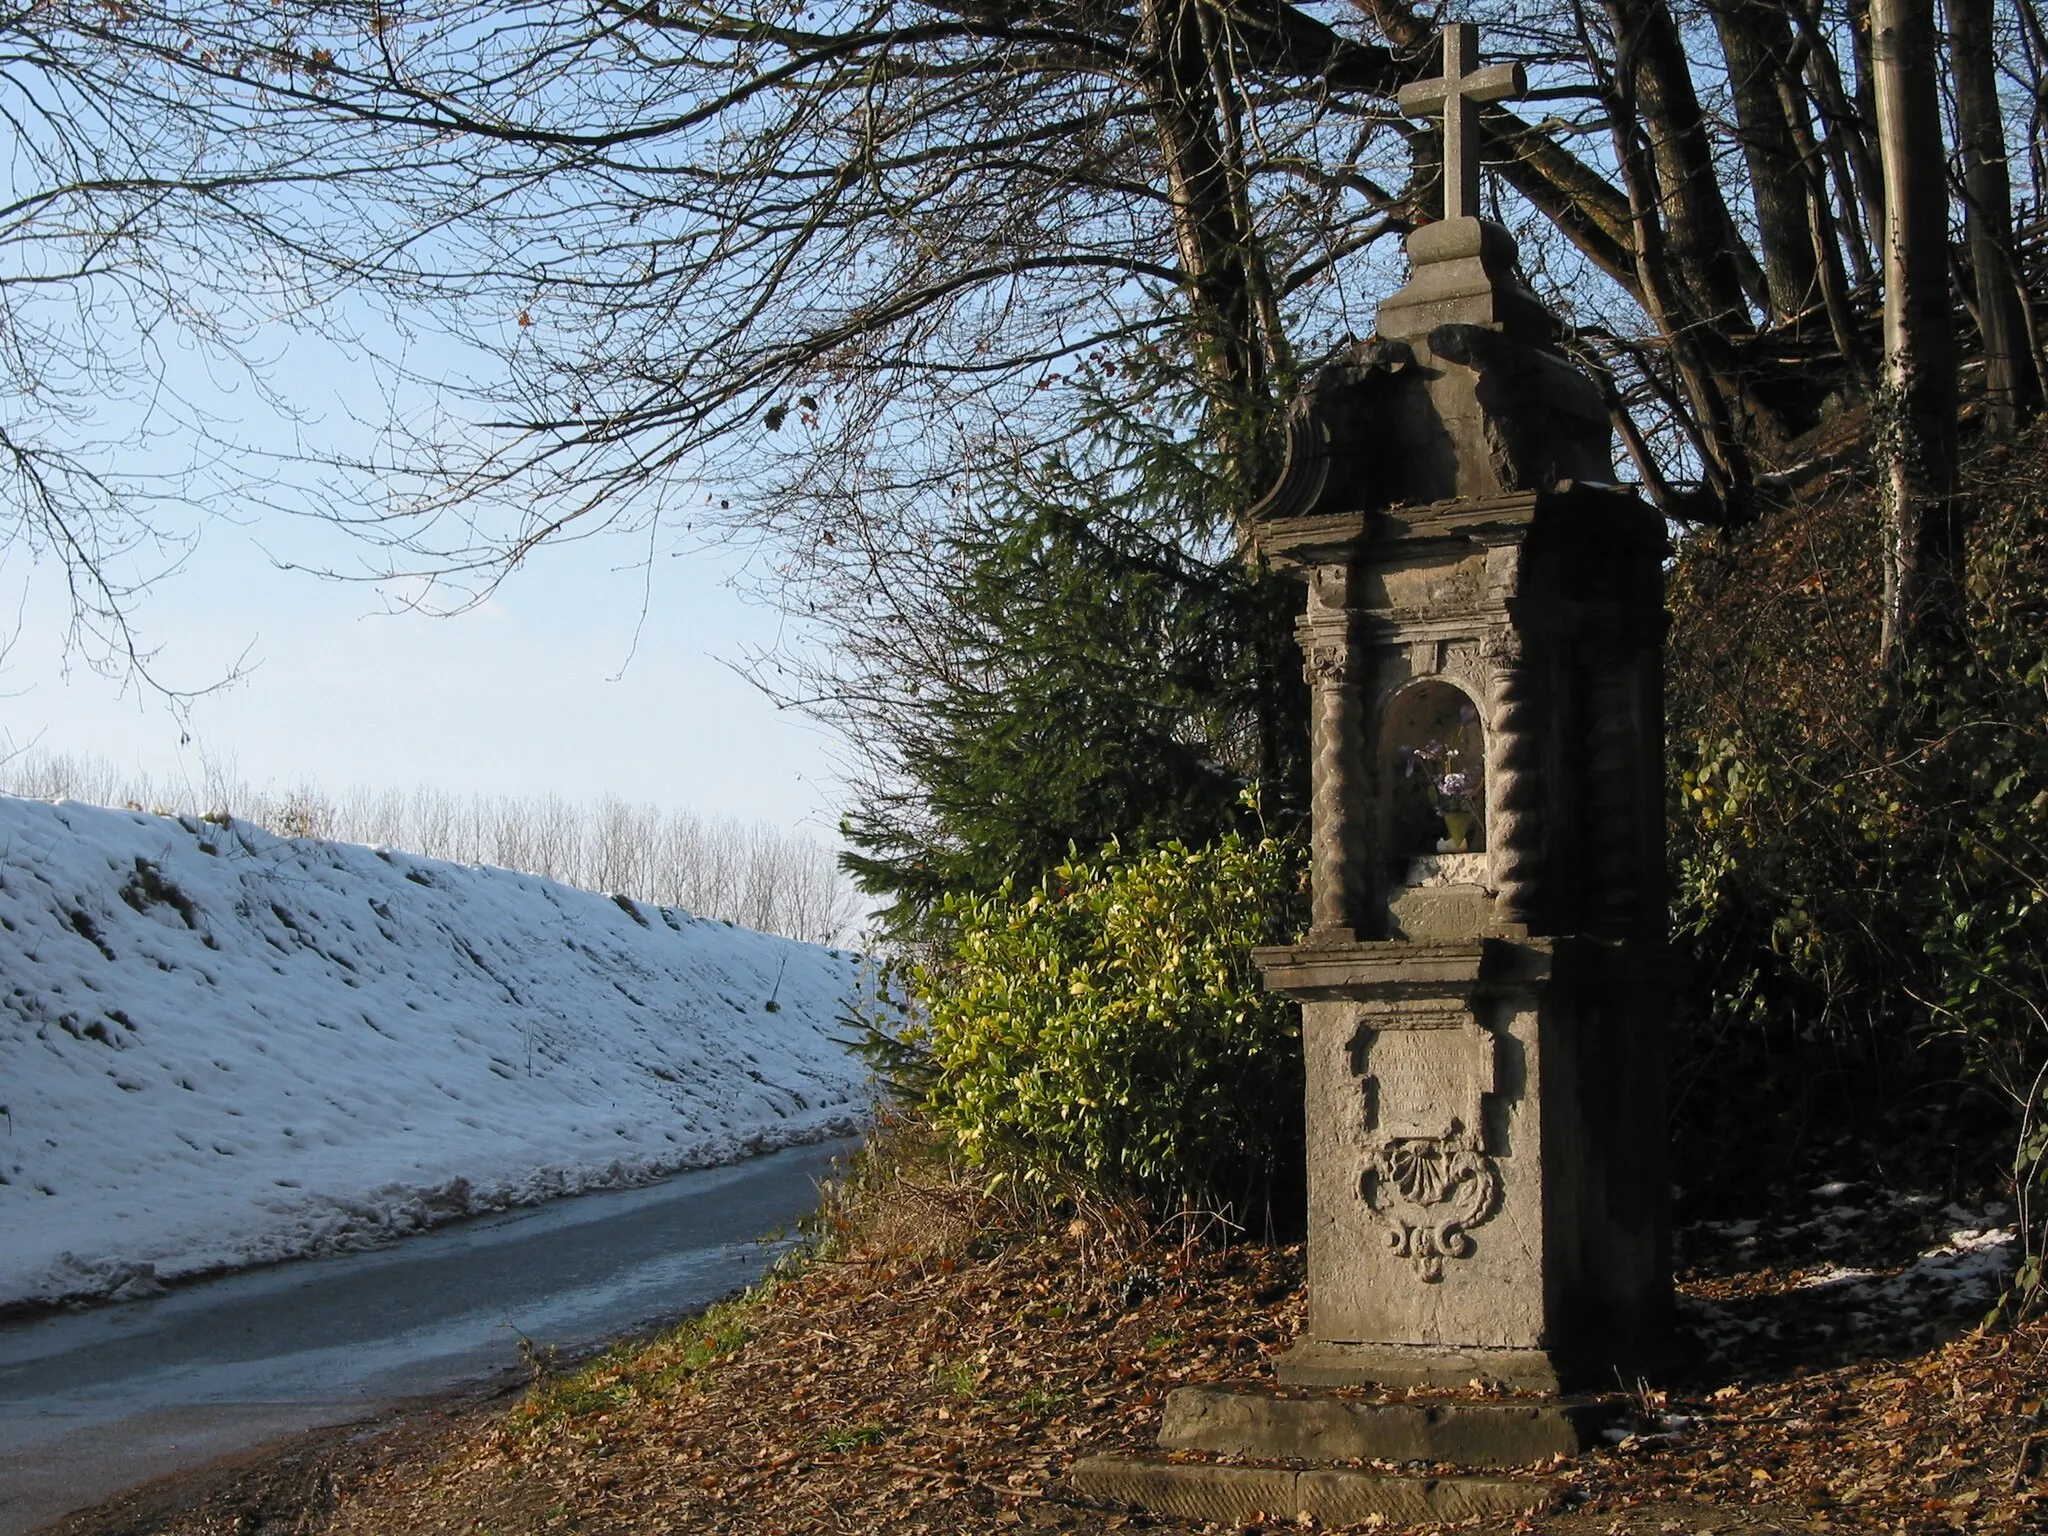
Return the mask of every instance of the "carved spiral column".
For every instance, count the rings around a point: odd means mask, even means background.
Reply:
[[[1525,655],[1523,636],[1506,628],[1489,639],[1483,654],[1488,665],[1487,842],[1491,880],[1497,892],[1496,912],[1502,923],[1533,922],[1540,874],[1540,827],[1544,794],[1541,769],[1542,731],[1540,688],[1537,672]]]
[[[1370,898],[1369,830],[1366,826],[1363,706],[1355,670],[1349,613],[1340,608],[1305,621],[1301,631],[1307,681],[1311,687],[1312,777],[1311,876],[1312,936],[1341,943],[1360,936],[1368,926],[1365,904]]]
[[[1356,838],[1348,824],[1351,809],[1359,798],[1354,780],[1362,767],[1362,721],[1351,682],[1349,646],[1345,636],[1316,635],[1306,651],[1307,676],[1312,692],[1312,803],[1311,870],[1312,923],[1314,931],[1334,938],[1357,929],[1359,876],[1349,855]]]

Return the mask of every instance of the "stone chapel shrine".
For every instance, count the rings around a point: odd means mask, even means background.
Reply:
[[[1254,513],[1264,557],[1303,576],[1307,603],[1297,629],[1312,690],[1312,926],[1297,944],[1258,952],[1267,986],[1302,1001],[1307,1074],[1309,1311],[1306,1333],[1277,1364],[1278,1382],[1172,1393],[1162,1444],[1268,1458],[1418,1458],[1507,1467],[1525,1452],[1571,1452],[1611,1403],[1570,1394],[1634,1383],[1662,1359],[1671,1294],[1663,1078],[1662,518],[1616,480],[1604,396],[1557,348],[1558,326],[1519,277],[1516,242],[1478,214],[1478,108],[1523,89],[1519,67],[1477,68],[1475,27],[1446,29],[1441,75],[1403,89],[1404,108],[1443,118],[1446,217],[1409,235],[1410,281],[1379,306],[1377,335],[1348,349],[1314,379],[1290,412],[1283,473]],[[1283,1491],[1225,1477],[1259,1468],[1103,1461],[1075,1468],[1076,1485],[1121,1502],[1221,1519],[1238,1509],[1310,1510],[1326,1519],[1441,1518],[1539,1507],[1548,1490],[1533,1481],[1433,1479],[1427,1492],[1350,1469],[1260,1473],[1298,1480]],[[1370,1410],[1371,1394],[1479,1384],[1512,1394],[1414,1419]]]

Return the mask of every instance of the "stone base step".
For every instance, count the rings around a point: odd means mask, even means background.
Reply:
[[[1165,1450],[1189,1449],[1275,1460],[1425,1462],[1486,1469],[1524,1466],[1558,1457],[1575,1457],[1598,1441],[1601,1430],[1627,1417],[1633,1405],[1623,1397],[1451,1399],[1382,1402],[1304,1390],[1278,1391],[1263,1383],[1175,1388],[1167,1397],[1159,1443]]]
[[[1065,1481],[1073,1495],[1092,1503],[1204,1521],[1247,1521],[1256,1514],[1289,1519],[1306,1512],[1326,1526],[1350,1525],[1379,1517],[1390,1525],[1420,1524],[1533,1513],[1546,1507],[1555,1495],[1554,1485],[1540,1480],[1477,1475],[1411,1477],[1340,1468],[1302,1470],[1181,1462],[1149,1457],[1092,1457],[1075,1462]]]

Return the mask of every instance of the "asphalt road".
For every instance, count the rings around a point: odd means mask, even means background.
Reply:
[[[15,1536],[157,1477],[301,1430],[366,1418],[396,1400],[486,1381],[519,1368],[520,1338],[572,1352],[696,1309],[755,1279],[780,1247],[765,1237],[788,1229],[815,1205],[815,1181],[851,1143],[837,1142],[785,1151],[627,1191],[593,1194],[452,1225],[376,1252],[281,1265],[181,1287],[157,1299],[0,1323],[0,1536]]]

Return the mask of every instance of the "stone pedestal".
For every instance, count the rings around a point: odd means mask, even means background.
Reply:
[[[1629,1381],[1655,1366],[1666,1324],[1669,1255],[1661,1216],[1665,1198],[1656,1032],[1641,1027],[1657,1003],[1657,982],[1625,942],[1577,937],[1365,942],[1262,953],[1268,982],[1303,999],[1309,1138],[1309,1311],[1307,1336],[1277,1365],[1281,1381],[1303,1384],[1464,1385],[1470,1382],[1543,1393]]]
[[[1602,1431],[1627,1414],[1626,1400],[1612,1396],[1506,1402],[1441,1400],[1387,1401],[1247,1387],[1180,1387],[1167,1396],[1159,1444],[1169,1450],[1192,1450],[1290,1459],[1394,1463],[1450,1462],[1469,1467],[1509,1469],[1577,1455],[1595,1443]]]
[[[1095,1503],[1208,1522],[1240,1522],[1287,1513],[1307,1513],[1325,1528],[1364,1524],[1432,1525],[1535,1513],[1551,1503],[1555,1489],[1540,1480],[1489,1476],[1400,1476],[1341,1467],[1311,1468],[1180,1462],[1161,1457],[1090,1457],[1074,1463],[1066,1482],[1072,1494]]]

